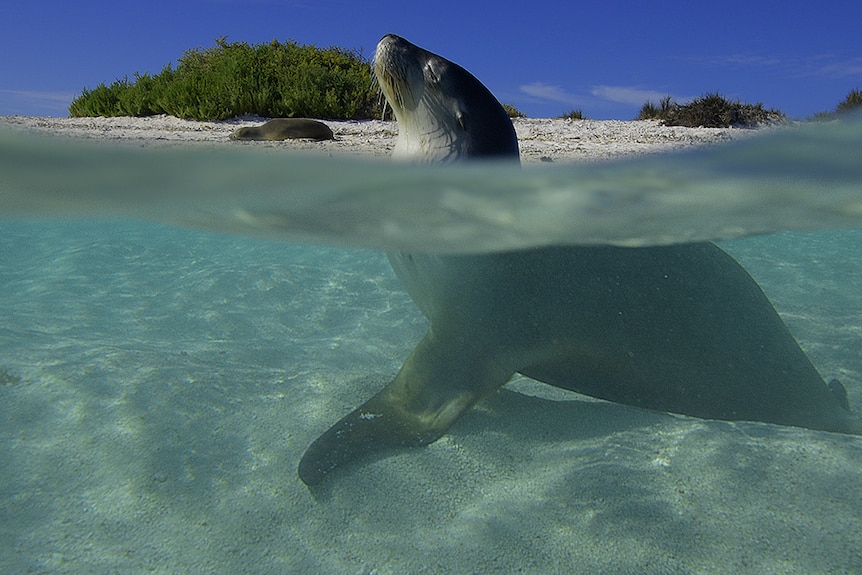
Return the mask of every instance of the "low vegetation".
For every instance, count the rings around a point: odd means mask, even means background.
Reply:
[[[841,114],[849,112],[862,110],[862,90],[858,89],[852,89],[844,100],[836,106],[836,113]]]
[[[519,110],[513,105],[505,103],[501,103],[502,106],[509,116],[511,118],[523,118],[527,115]]]
[[[243,42],[229,42],[223,37],[216,40],[213,47],[184,51],[175,68],[168,64],[159,74],[139,73],[85,90],[72,101],[69,109],[71,116],[145,116],[163,114],[194,120],[218,120],[250,114],[266,117],[306,117],[332,119],[368,119],[381,117],[381,99],[373,82],[370,62],[359,52],[336,47],[323,49],[290,41],[253,45]],[[646,101],[636,119],[657,119],[670,126],[707,127],[754,127],[787,119],[780,111],[766,109],[759,103],[754,105],[731,101],[717,93],[709,93],[686,104],[675,103],[669,96],[656,103]],[[832,119],[837,115],[862,108],[862,90],[854,88],[833,112],[818,113],[813,119]],[[502,104],[510,118],[527,117],[512,104]],[[563,119],[584,119],[583,111],[577,108],[562,115]]]
[[[668,126],[703,127],[721,128],[726,127],[738,127],[749,128],[786,120],[785,114],[777,110],[765,109],[762,104],[746,104],[739,101],[733,102],[717,93],[710,93],[698,98],[687,104],[674,103],[670,97],[665,98],[657,105],[648,101],[641,109],[637,119],[658,119]]]
[[[667,118],[671,111],[672,106],[676,105],[672,101],[671,97],[667,96],[661,100],[657,105],[648,100],[642,107],[636,119],[640,120],[655,119],[663,119]]]
[[[850,91],[842,102],[839,103],[833,111],[826,111],[817,113],[807,119],[811,121],[829,121],[834,120],[842,115],[856,111],[862,111],[862,90],[857,88]]]
[[[133,79],[126,78],[85,90],[72,101],[69,112],[73,116],[143,116],[163,114],[194,120],[218,120],[253,113],[265,117],[308,117],[332,119],[365,119],[380,117],[379,96],[373,85],[370,64],[360,53],[336,47],[322,49],[289,41],[255,45],[239,42],[230,43],[220,37],[213,48],[186,50],[175,69],[169,64],[158,74],[135,74]]]
[[[581,120],[585,119],[583,113],[582,109],[577,109],[567,112],[560,116],[561,119],[572,120]]]

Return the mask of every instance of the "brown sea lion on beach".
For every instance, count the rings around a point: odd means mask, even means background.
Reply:
[[[299,464],[299,475],[306,484],[315,485],[343,463],[392,447],[424,445],[438,439],[463,412],[519,372],[545,383],[616,402],[706,418],[759,421],[839,432],[862,433],[860,422],[851,418],[839,383],[826,385],[756,283],[738,263],[711,242],[663,247],[548,247],[515,252],[460,256],[419,253],[390,253],[390,261],[412,297],[432,325],[389,386],[335,424],[309,447]],[[491,93],[463,68],[391,34],[380,41],[374,59],[374,71],[400,125],[395,155],[423,162],[439,162],[478,157],[500,157],[518,161],[518,144],[511,122]]]
[[[252,127],[242,127],[234,131],[228,138],[235,140],[252,140],[281,141],[287,139],[298,139],[327,140],[335,139],[332,130],[324,123],[316,120],[300,118],[277,118],[269,121],[260,126]]]

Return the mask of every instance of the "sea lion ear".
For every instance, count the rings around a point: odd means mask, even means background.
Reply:
[[[436,85],[440,83],[440,77],[438,73],[434,69],[430,60],[425,66],[426,73],[425,75],[427,80],[431,82],[432,84]]]
[[[467,121],[466,114],[462,111],[456,111],[456,119],[457,123],[463,131],[467,132]]]

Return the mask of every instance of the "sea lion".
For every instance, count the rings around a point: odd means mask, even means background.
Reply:
[[[430,319],[430,329],[389,385],[332,427],[309,447],[299,465],[299,476],[308,486],[319,483],[334,469],[348,461],[391,447],[425,445],[442,436],[459,415],[518,372],[546,383],[615,402],[706,418],[759,421],[839,432],[862,433],[862,426],[842,405],[843,386],[836,382],[826,385],[757,284],[737,262],[712,242],[662,247],[554,247],[481,255],[389,254],[391,264],[422,312]],[[509,118],[489,91],[463,68],[391,34],[380,41],[374,57],[374,71],[400,125],[396,155],[424,162],[502,156],[518,162],[517,140]]]
[[[335,139],[332,130],[324,123],[316,120],[300,118],[276,118],[268,121],[260,126],[238,128],[228,137],[233,140],[254,140],[281,141],[287,139],[297,139],[328,140]]]

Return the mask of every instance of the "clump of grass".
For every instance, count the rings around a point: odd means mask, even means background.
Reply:
[[[858,89],[852,89],[844,100],[836,106],[836,113],[841,114],[857,110],[862,109],[862,90]]]
[[[336,47],[323,49],[290,41],[255,45],[239,42],[230,43],[223,37],[216,40],[214,47],[189,50],[182,55],[176,68],[168,65],[157,75],[138,74],[82,91],[73,101],[69,109],[71,116],[143,116],[161,114],[196,120],[218,120],[246,114],[254,114],[265,117],[309,117],[333,119],[366,119],[380,116],[377,94],[372,84],[370,62],[358,52]]]
[[[837,105],[834,111],[818,112],[809,118],[810,121],[815,121],[822,122],[834,120],[839,116],[847,113],[862,109],[862,90],[858,89],[853,89],[848,94],[844,100]]]
[[[658,106],[648,101],[641,109],[638,119],[661,119],[664,125],[671,126],[723,128],[730,127],[752,128],[760,125],[782,121],[787,118],[781,111],[764,109],[762,103],[754,104],[746,104],[739,101],[733,102],[717,93],[709,93],[683,105],[675,103],[668,97],[662,100]]]
[[[809,122],[829,122],[846,113],[862,109],[862,90],[855,88],[848,93],[846,98],[837,105],[834,110],[825,112],[819,112],[807,118]]]
[[[519,110],[513,105],[505,103],[500,104],[506,112],[510,118],[524,118],[528,116]]]
[[[657,105],[648,100],[642,107],[636,119],[638,120],[659,119],[663,119],[667,118],[673,106],[675,105],[672,100],[671,96],[665,96]]]
[[[572,120],[581,120],[585,119],[583,113],[582,109],[577,109],[567,112],[560,116],[561,119]]]

